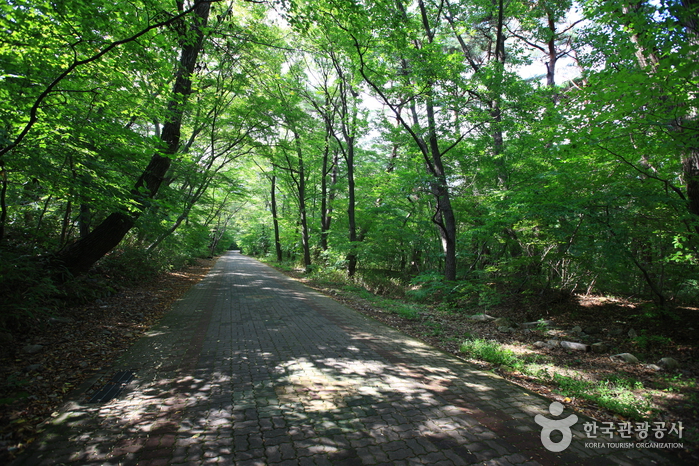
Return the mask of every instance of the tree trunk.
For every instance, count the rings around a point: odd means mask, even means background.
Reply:
[[[328,165],[332,163],[329,161],[330,149],[330,141],[332,130],[330,119],[324,114],[325,124],[325,142],[323,154],[323,158],[321,182],[321,230],[320,245],[322,250],[327,251],[329,246],[327,239],[329,232],[332,219],[332,193],[329,193],[327,178],[329,172]],[[334,184],[335,180],[334,176],[330,186]],[[334,163],[331,170],[335,170]]]
[[[304,268],[306,272],[310,272],[311,264],[310,241],[307,217],[307,212],[305,198],[305,173],[303,161],[303,154],[301,146],[300,137],[298,133],[294,131],[294,135],[298,160],[298,178],[299,176],[298,187],[300,217],[302,232],[301,231],[302,240]]]
[[[5,226],[7,217],[7,206],[6,202],[7,182],[7,174],[4,167],[4,161],[0,158],[0,184],[1,182],[0,191],[0,242],[4,239]]]
[[[431,95],[432,83],[430,84],[426,107],[428,126],[428,145],[423,140],[424,150],[431,156],[431,163],[427,165],[427,170],[432,176],[430,183],[432,193],[436,200],[437,208],[432,221],[438,225],[443,250],[445,254],[444,275],[445,280],[456,281],[456,271],[457,267],[456,256],[456,221],[450,198],[446,175],[442,160],[442,154],[438,144],[436,125],[433,100]]]
[[[346,151],[347,174],[348,182],[348,214],[349,232],[350,250],[347,256],[348,266],[347,273],[350,278],[355,275],[357,264],[357,258],[356,243],[358,242],[356,221],[355,212],[355,192],[354,169],[354,136],[346,136],[345,141],[347,146]]]
[[[699,110],[695,107],[688,112],[688,116],[679,120],[671,119],[670,124],[673,129],[673,135],[681,147],[681,163],[686,193],[688,212],[699,218],[699,144],[696,136],[699,129]],[[654,73],[661,59],[657,52],[646,45],[645,40],[648,33],[638,16],[643,14],[644,0],[633,0],[622,8],[623,22],[631,31],[630,39],[636,48],[636,56],[639,66],[650,74]],[[679,4],[673,5],[672,12],[678,19],[684,30],[689,44],[695,47],[699,45],[698,15],[699,11],[699,0],[682,0]],[[676,102],[668,102],[668,96],[661,96],[661,102],[671,113]],[[697,59],[695,51],[692,56],[686,59]],[[695,229],[699,234],[699,225],[695,225]],[[692,77],[696,78],[698,74],[695,70]]]
[[[689,211],[696,216],[695,220],[699,219],[699,144],[696,137],[699,132],[699,109],[695,107],[689,113],[688,121],[682,121],[680,125],[683,132],[689,143],[685,145],[682,164],[683,168],[683,175],[687,194]],[[681,0],[682,9],[678,16],[691,44],[694,48],[693,59],[697,59],[696,47],[699,46],[699,0]],[[696,80],[698,73],[695,69],[693,76]],[[699,224],[695,228],[699,233]],[[696,103],[696,92],[694,98]]]
[[[280,237],[279,224],[277,213],[276,190],[276,176],[272,174],[271,181],[271,206],[273,222],[274,231],[275,247],[277,262],[282,262],[283,258],[282,253]]]
[[[187,32],[180,38],[183,45],[173,89],[173,94],[167,109],[168,120],[163,127],[161,138],[165,147],[162,152],[153,155],[147,167],[137,181],[132,192],[138,208],[113,213],[91,232],[83,238],[65,248],[56,255],[57,263],[75,276],[87,272],[93,264],[119,244],[157,192],[171,163],[171,156],[177,153],[180,144],[181,128],[184,112],[184,107],[192,90],[191,78],[203,43],[204,33],[210,10],[210,2],[202,2],[193,10],[194,17]]]

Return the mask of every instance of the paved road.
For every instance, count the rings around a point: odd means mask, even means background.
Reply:
[[[209,275],[186,295],[155,329],[139,340],[118,362],[114,370],[135,370],[136,377],[118,398],[105,403],[88,403],[80,393],[55,417],[39,441],[13,464],[18,466],[46,464],[109,465],[192,465],[215,464],[258,465],[331,465],[419,464],[442,465],[487,464],[501,465],[520,464],[678,464],[649,449],[587,448],[586,442],[604,442],[603,438],[585,439],[582,417],[574,427],[571,445],[559,454],[542,447],[541,426],[534,421],[536,414],[559,420],[573,414],[567,409],[556,418],[549,411],[549,402],[496,376],[421,343],[322,296],[258,262],[232,251],[218,260]],[[552,442],[563,437],[554,433]]]

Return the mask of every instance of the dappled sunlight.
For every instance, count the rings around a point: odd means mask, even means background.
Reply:
[[[145,338],[141,339],[119,365],[135,369],[136,376],[119,398],[102,404],[76,402],[54,419],[47,437],[66,441],[61,458],[64,463],[134,464],[149,461],[170,464],[236,463],[245,461],[261,465],[301,459],[318,462],[351,461],[358,464],[394,463],[407,458],[425,463],[474,464],[499,459],[513,463],[524,463],[528,458],[517,453],[534,447],[537,455],[547,455],[540,447],[533,415],[546,412],[546,402],[517,389],[500,378],[363,317],[319,294],[309,293],[251,260],[229,256],[196,288]],[[56,439],[37,447],[38,457],[54,454]]]

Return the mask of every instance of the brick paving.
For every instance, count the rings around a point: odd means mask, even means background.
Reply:
[[[117,398],[103,404],[87,403],[88,397],[79,390],[47,426],[42,436],[12,465],[197,465],[220,464],[251,465],[435,465],[680,464],[679,460],[663,450],[638,448],[618,449],[619,438],[585,439],[582,415],[574,426],[571,446],[559,453],[549,452],[540,442],[541,426],[533,421],[537,414],[551,418],[548,400],[387,327],[293,281],[265,265],[231,251],[149,333],[140,339],[116,364],[112,371],[133,370],[137,376]],[[601,449],[585,445],[589,442],[613,444]],[[556,420],[572,415],[568,408]]]

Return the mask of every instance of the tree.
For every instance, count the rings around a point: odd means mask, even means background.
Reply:
[[[156,195],[171,164],[171,157],[179,150],[182,124],[187,100],[192,92],[192,77],[204,40],[211,5],[209,1],[196,3],[193,11],[193,16],[179,36],[182,47],[171,98],[167,106],[167,118],[160,136],[162,143],[161,149],[153,155],[148,165],[136,182],[132,191],[136,208],[126,208],[122,211],[112,213],[89,234],[59,252],[57,256],[57,262],[73,275],[84,273],[98,260],[117,245],[134,225],[136,220],[147,206],[150,200]]]

